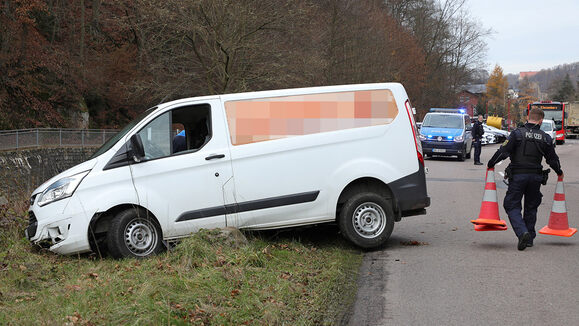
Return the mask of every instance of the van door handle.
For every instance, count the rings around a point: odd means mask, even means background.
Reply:
[[[205,160],[209,160],[218,159],[224,158],[226,156],[223,154],[213,154],[215,155],[211,155],[205,158]]]

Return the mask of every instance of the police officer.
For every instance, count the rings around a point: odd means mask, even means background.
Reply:
[[[484,132],[484,130],[482,124],[483,118],[482,114],[478,114],[478,119],[473,125],[472,131],[473,141],[473,145],[475,150],[474,155],[474,164],[477,165],[481,165],[484,164],[480,162],[481,146],[481,140],[483,136]]]
[[[509,180],[508,189],[504,201],[504,207],[514,231],[518,238],[518,250],[523,250],[533,246],[533,241],[536,235],[535,228],[537,209],[541,202],[542,196],[540,188],[543,179],[542,158],[545,157],[547,163],[559,176],[563,175],[558,157],[552,144],[552,139],[539,128],[544,117],[544,112],[538,108],[533,108],[530,112],[526,124],[512,132],[509,137],[488,162],[488,167],[493,168],[495,164],[509,157],[511,162],[506,170]],[[521,201],[524,195],[524,214],[520,213],[522,209]]]

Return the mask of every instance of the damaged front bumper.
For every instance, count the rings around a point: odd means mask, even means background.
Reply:
[[[73,197],[67,199],[52,203],[43,207],[40,207],[32,202],[29,211],[29,224],[25,231],[26,238],[33,244],[46,248],[53,252],[66,255],[86,252],[90,251],[90,247],[87,235],[89,217],[86,215],[77,199]]]

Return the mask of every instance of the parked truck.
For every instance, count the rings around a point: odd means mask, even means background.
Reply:
[[[579,134],[579,101],[572,102],[566,103],[566,124],[567,128],[566,129],[566,138],[576,138]]]

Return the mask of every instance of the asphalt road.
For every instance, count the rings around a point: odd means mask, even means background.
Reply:
[[[483,146],[481,159],[485,165],[475,167],[472,158],[464,162],[443,158],[426,159],[428,170],[427,184],[431,202],[427,215],[409,217],[396,224],[387,246],[380,250],[366,253],[361,272],[356,303],[346,324],[353,325],[579,325],[579,233],[570,238],[537,234],[534,247],[521,251],[516,250],[517,240],[502,206],[506,188],[500,176],[496,174],[501,219],[507,220],[508,230],[495,232],[475,232],[469,220],[478,218],[483,192],[486,164],[499,145]],[[579,228],[579,140],[568,140],[566,144],[557,146],[556,151],[560,157],[565,175],[566,201],[570,227]],[[543,201],[538,210],[537,231],[547,224],[552,205],[557,176],[551,172],[548,184],[542,187]],[[508,159],[495,168],[497,172],[503,171],[508,163]]]

